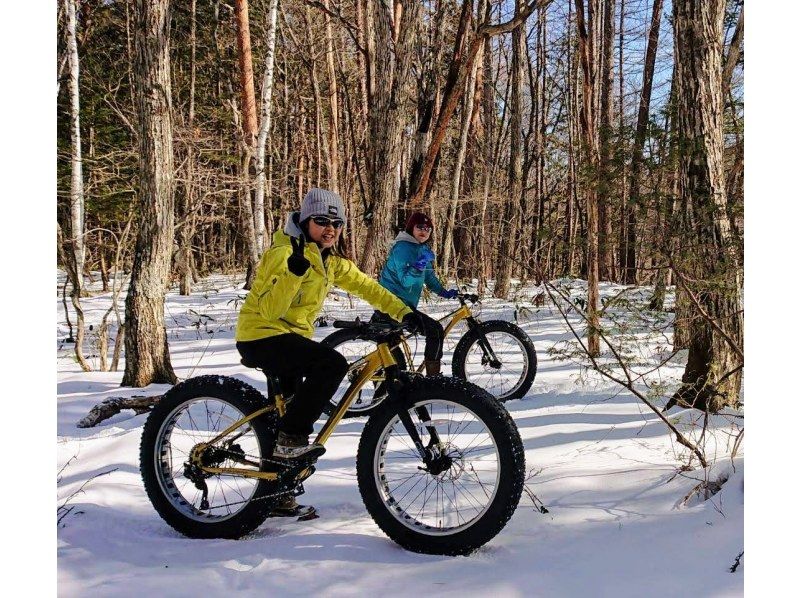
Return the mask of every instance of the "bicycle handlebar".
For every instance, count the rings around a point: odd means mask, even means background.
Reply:
[[[369,330],[378,333],[383,333],[400,332],[408,329],[408,324],[404,323],[399,323],[387,321],[369,322],[364,322],[357,318],[355,321],[341,320],[336,320],[332,323],[334,328],[358,329]]]
[[[469,301],[473,304],[479,302],[480,298],[477,294],[467,293],[458,293],[457,297],[463,302]]]
[[[335,320],[332,324],[334,328],[360,328],[365,324],[358,319],[354,321],[340,320]]]

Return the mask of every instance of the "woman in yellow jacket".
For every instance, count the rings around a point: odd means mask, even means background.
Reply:
[[[335,285],[361,298],[398,321],[402,320],[418,330],[423,326],[418,316],[399,299],[357,268],[355,264],[334,252],[345,221],[344,205],[338,194],[322,189],[311,189],[302,202],[301,210],[290,214],[284,230],[275,233],[271,248],[263,254],[254,282],[240,311],[236,332],[237,348],[244,359],[283,379],[303,380],[297,386],[294,397],[279,424],[279,433],[273,457],[283,459],[297,459],[320,449],[308,443],[308,437],[313,431],[313,425],[338,387],[348,368],[346,360],[339,353],[312,340],[313,324],[331,287]]]

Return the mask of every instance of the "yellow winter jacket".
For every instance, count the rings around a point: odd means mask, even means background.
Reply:
[[[239,313],[236,331],[236,341],[251,341],[287,333],[296,333],[308,338],[313,336],[313,323],[322,307],[326,295],[333,285],[359,297],[399,321],[411,310],[399,299],[371,278],[360,271],[354,263],[340,256],[330,255],[324,263],[319,247],[311,241],[305,245],[304,255],[311,265],[302,278],[288,271],[287,260],[292,251],[290,236],[297,236],[302,233],[291,217],[285,230],[274,233],[272,247],[264,253],[259,264],[254,282]]]

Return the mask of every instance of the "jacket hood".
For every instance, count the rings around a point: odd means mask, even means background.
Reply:
[[[416,245],[420,245],[420,242],[412,235],[403,230],[399,232],[394,240],[390,243],[390,249],[398,242],[403,241],[411,243]]]
[[[283,231],[277,231],[273,236],[273,247],[287,246],[291,245],[291,238],[299,239],[304,234],[299,225],[299,211],[289,213]],[[328,250],[323,253],[315,242],[311,241],[307,235],[304,236],[306,240],[304,253],[307,257],[311,257],[311,261],[313,266],[318,268],[321,272],[325,272],[324,257],[330,254]]]
[[[299,238],[303,233],[299,225],[299,218],[300,212],[297,211],[289,213],[283,231],[285,234],[291,237]]]

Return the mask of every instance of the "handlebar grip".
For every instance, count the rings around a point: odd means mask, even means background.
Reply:
[[[333,328],[359,328],[362,326],[362,322],[358,320],[354,321],[338,320],[333,321]]]

